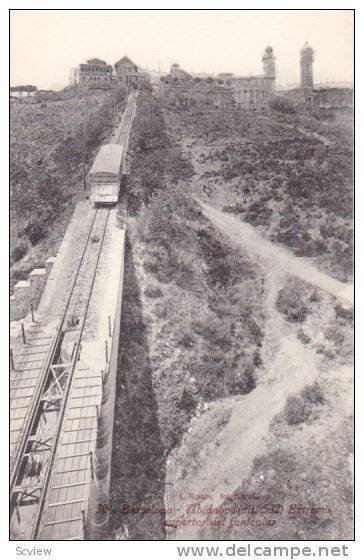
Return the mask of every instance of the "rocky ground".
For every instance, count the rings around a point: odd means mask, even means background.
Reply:
[[[256,257],[265,273],[262,294],[265,312],[265,336],[262,346],[262,362],[256,388],[244,397],[215,402],[201,418],[197,418],[185,435],[182,445],[171,455],[167,470],[167,480],[174,483],[166,492],[168,503],[178,504],[177,521],[181,526],[169,534],[173,539],[227,538],[314,539],[319,538],[336,539],[338,531],[347,538],[352,538],[351,526],[352,516],[350,423],[352,416],[352,371],[350,302],[330,296],[331,281],[325,289],[314,289],[314,276],[310,282],[298,280],[294,269],[283,267],[275,255],[276,247],[266,253],[263,239],[260,252],[259,240],[244,234],[246,226],[237,222],[233,230],[231,218],[210,210],[206,205],[206,212],[222,230],[252,256]],[[255,526],[244,525],[251,516],[244,514],[215,515],[222,524],[218,529],[213,524],[214,515],[192,515],[188,510],[189,504],[198,503],[200,507],[222,505],[232,512],[232,507],[248,508],[249,501],[239,499],[239,494],[271,495],[268,505],[279,503],[283,510],[270,517],[276,522],[273,526],[258,526],[265,516],[259,510],[253,515]],[[306,304],[299,317],[296,309],[286,307],[290,290]],[[308,511],[291,513],[291,505],[309,508],[324,508],[322,513]],[[339,434],[346,439],[343,447],[332,441],[334,434]],[[205,526],[188,526],[195,518],[199,523],[210,522]],[[201,499],[188,498],[192,493],[208,496]],[[235,498],[222,501],[221,494]],[[186,503],[181,503],[179,496],[186,496]]]

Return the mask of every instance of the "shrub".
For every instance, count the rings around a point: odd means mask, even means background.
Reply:
[[[158,298],[162,296],[162,292],[161,290],[158,286],[148,285],[144,291],[144,295],[147,297],[154,298]]]
[[[353,321],[353,308],[351,307],[345,307],[338,303],[335,307],[336,318],[344,319],[345,320],[351,322]]]
[[[270,102],[270,108],[281,113],[292,114],[296,113],[296,111],[293,104],[291,100],[285,98],[279,97],[273,97],[273,98]]]
[[[301,302],[292,298],[290,294],[283,289],[279,293],[277,300],[277,307],[280,312],[284,314],[289,322],[296,322],[301,323],[305,320],[308,313],[308,308]]]
[[[306,345],[307,344],[311,342],[311,338],[307,335],[305,333],[303,330],[303,329],[300,328],[297,332],[297,337],[302,343]]]
[[[287,320],[291,322],[302,323],[306,318],[309,312],[309,298],[311,294],[304,282],[297,279],[292,279],[286,283],[286,286],[279,291],[276,303],[278,311],[285,315]]]
[[[304,400],[307,401],[312,404],[323,404],[325,400],[323,392],[321,388],[316,381],[313,385],[309,386],[307,386],[302,390],[301,395]]]
[[[179,343],[186,348],[192,348],[195,342],[195,339],[188,333],[186,333],[180,338]]]
[[[228,381],[228,392],[232,395],[247,394],[255,388],[256,384],[256,379],[254,371],[254,367],[252,365],[248,365],[238,376],[232,376],[233,378]]]
[[[143,201],[142,193],[138,192],[133,192],[127,191],[127,204],[128,214],[131,216],[136,216],[142,207]]]
[[[18,261],[26,254],[28,249],[26,244],[24,243],[20,243],[16,246],[15,246],[11,253],[11,258],[13,262],[17,262]]]
[[[144,264],[144,270],[154,275],[159,282],[168,283],[176,279],[178,271],[178,267],[169,250],[162,246],[158,246],[153,248],[146,257]]]
[[[318,302],[320,301],[320,297],[316,289],[315,288],[310,296],[309,301],[313,303]]]
[[[195,410],[197,404],[194,396],[191,390],[187,388],[184,388],[182,394],[178,400],[176,401],[176,405],[180,410],[184,410],[185,412],[190,413]]]
[[[335,344],[335,346],[340,347],[342,344],[344,340],[344,336],[337,326],[335,325],[336,326],[331,326],[326,328],[325,333],[325,338]]]
[[[284,415],[288,424],[293,425],[299,424],[305,422],[309,416],[309,411],[305,405],[304,400],[300,397],[289,397],[287,400],[284,411]]]
[[[36,245],[45,235],[46,233],[46,229],[44,225],[40,223],[32,223],[27,226],[23,230],[32,245]]]

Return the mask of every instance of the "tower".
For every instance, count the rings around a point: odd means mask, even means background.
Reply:
[[[275,57],[273,52],[273,48],[271,46],[267,46],[265,50],[262,58],[264,75],[268,82],[269,86],[272,91],[275,89],[275,80],[276,76],[275,71]]]
[[[300,83],[302,91],[313,90],[313,64],[314,56],[313,58],[314,52],[306,41],[303,47],[300,52],[300,59],[301,81]]]
[[[179,79],[180,77],[180,69],[179,64],[175,63],[176,64],[172,64],[170,73],[171,73],[172,80],[173,79]]]

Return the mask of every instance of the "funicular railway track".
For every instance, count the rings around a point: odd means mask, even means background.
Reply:
[[[120,126],[120,132],[117,134],[116,139],[117,143],[121,145],[125,148],[128,146],[129,137],[132,121],[135,113],[136,105],[137,92],[131,92],[129,99],[123,118],[122,122]],[[127,159],[127,150],[125,149],[123,158],[124,174],[125,172],[125,167]]]
[[[11,447],[10,500],[10,538],[14,540],[81,540],[86,538],[86,518],[89,506],[90,493],[98,458],[94,448],[100,420],[99,413],[108,363],[106,348],[106,370],[96,370],[89,366],[87,356],[82,356],[82,341],[87,349],[89,319],[84,330],[89,306],[105,238],[109,238],[108,227],[110,209],[98,208],[85,216],[86,224],[75,249],[70,279],[66,277],[65,295],[63,307],[57,312],[56,325],[40,320],[29,325],[23,344],[17,343],[16,359],[11,368],[10,393]],[[123,145],[124,153],[122,164],[124,173],[130,131],[136,108],[137,92],[131,92],[120,124],[115,131],[113,142]]]
[[[54,336],[50,343],[41,373],[24,424],[21,437],[16,449],[10,483],[11,539],[37,539],[41,522],[58,442],[62,429],[62,424],[73,375],[80,356],[82,338],[85,322],[109,219],[110,209],[95,209],[77,268],[74,275],[68,297],[66,301]],[[16,376],[12,385],[11,399],[17,398]],[[36,338],[37,326],[34,326],[34,337],[30,333],[29,341]],[[63,356],[70,356],[67,361],[63,362]]]

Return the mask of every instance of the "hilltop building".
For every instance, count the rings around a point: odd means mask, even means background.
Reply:
[[[312,104],[324,109],[336,108],[340,109],[348,107],[352,107],[353,101],[353,89],[351,84],[315,84],[313,73],[314,51],[306,41],[300,52],[300,84],[286,89],[280,90],[279,95],[287,97],[300,104]]]
[[[176,80],[188,80],[192,78],[192,76],[185,71],[176,63],[173,63],[171,67],[170,75],[171,79]]]
[[[303,92],[307,92],[307,95],[311,95],[313,88],[313,70],[314,52],[312,48],[306,41],[303,47],[300,52],[300,72],[301,80],[300,85]],[[309,98],[308,101],[312,101]]]
[[[116,77],[120,84],[126,87],[131,86],[136,87],[139,85],[143,85],[149,82],[148,74],[140,69],[125,55],[118,61],[115,64]]]
[[[114,67],[99,59],[95,58],[89,60],[85,63],[81,63],[77,68],[71,69],[70,76],[70,85],[76,85],[92,88],[105,88],[116,87],[119,85],[126,87],[136,87],[149,82],[149,78],[148,74],[139,68],[126,56],[125,56],[115,63]]]
[[[257,107],[262,107],[268,104],[271,97],[274,93],[275,89],[275,58],[272,47],[268,46],[265,50],[262,57],[263,67],[263,74],[255,76],[236,76],[231,73],[221,73],[217,76],[208,76],[204,79],[197,76],[192,76],[180,68],[179,64],[173,64],[169,75],[164,78],[164,89],[167,90],[172,86],[178,95],[186,99],[190,98],[196,101],[200,101],[220,105],[226,105],[235,103],[247,109]]]
[[[107,64],[106,62],[97,58],[89,59],[86,63],[81,63],[78,68],[74,75],[75,82],[85,86],[96,85],[110,85],[112,78],[112,66]]]

